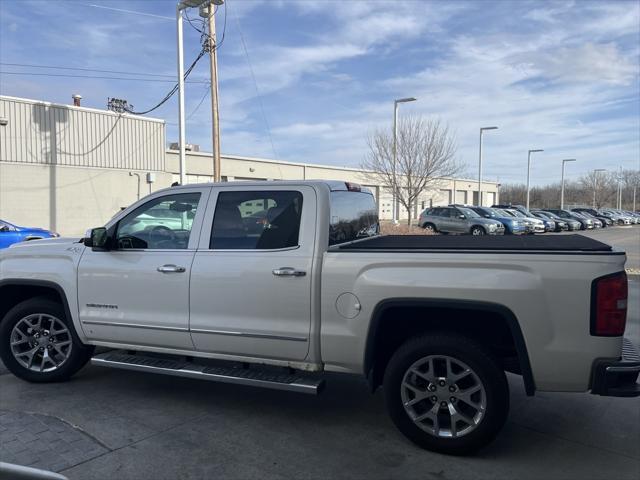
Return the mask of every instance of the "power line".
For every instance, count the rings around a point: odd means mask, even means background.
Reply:
[[[152,82],[171,83],[175,80],[156,79],[148,78],[117,77],[101,76],[70,74],[41,73],[35,72],[14,72],[0,71],[0,75],[11,75],[55,77],[80,78],[114,80],[136,81],[147,82]],[[192,80],[187,83],[208,83],[208,81],[202,80]]]
[[[190,18],[186,10],[184,12],[184,16],[192,28],[201,34],[201,42],[203,45],[213,43],[213,40],[210,34],[206,31],[204,18],[201,20],[202,24],[200,29],[193,23],[193,19]],[[227,20],[227,5],[225,2],[224,7],[224,11],[223,30],[222,35],[220,41],[214,44],[214,48],[216,51],[221,47],[224,42],[226,34]],[[218,7],[216,4],[214,14],[217,13]]]
[[[136,112],[131,110],[127,110],[128,113],[139,115],[144,115],[149,113],[155,110],[161,106],[165,103],[178,91],[179,87],[179,83],[176,83],[175,85],[160,102],[153,107],[147,110],[140,112]],[[186,80],[189,75],[195,67],[199,61],[204,55],[206,53],[204,47],[199,54],[184,74],[183,80]]]
[[[166,77],[174,79],[176,75],[162,74],[157,74],[142,72],[119,71],[95,69],[79,67],[68,67],[48,65],[27,64],[17,63],[12,63],[0,62],[0,65],[16,67],[22,67],[44,69],[53,69],[62,70],[81,71],[103,73],[119,74],[143,76]]]
[[[151,17],[168,20],[174,20],[174,18],[143,12],[135,11],[124,9],[109,7],[100,5],[90,4],[85,4],[84,6],[103,9],[108,10],[119,12]]]
[[[190,120],[197,112],[203,103],[204,101],[208,96],[210,92],[210,83],[205,87],[205,91],[204,94],[194,109],[186,116],[185,121],[185,122]],[[168,125],[172,125],[174,126],[179,124],[176,122],[164,122]]]
[[[247,61],[258,99],[260,108],[262,113],[263,119],[265,123],[271,146],[274,156],[274,158],[278,158],[275,148],[269,123],[267,119],[262,99],[252,65],[250,59],[238,17],[233,11],[234,17],[236,21],[237,26],[241,42]]]

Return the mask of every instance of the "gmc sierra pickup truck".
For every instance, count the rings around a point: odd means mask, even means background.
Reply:
[[[503,426],[509,410],[509,390],[505,371],[521,375],[527,395],[540,391],[587,392],[600,395],[637,396],[640,362],[626,362],[621,355],[626,318],[627,283],[624,252],[580,235],[547,237],[381,236],[374,196],[356,184],[331,181],[268,181],[178,186],[153,193],[118,214],[103,227],[92,229],[82,240],[52,239],[14,245],[0,254],[0,355],[9,370],[19,377],[32,382],[66,381],[90,360],[93,365],[317,394],[323,385],[323,371],[366,376],[372,391],[382,385],[389,414],[401,432],[423,448],[454,454],[470,453],[491,441]]]

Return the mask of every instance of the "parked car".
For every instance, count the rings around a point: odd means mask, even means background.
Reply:
[[[603,228],[603,222],[598,219],[587,212],[574,212],[588,219],[592,220],[594,229],[595,228]]]
[[[517,218],[523,219],[528,228],[528,233],[532,234],[535,233],[545,233],[546,230],[544,222],[540,219],[533,216],[527,216],[518,210],[513,208],[504,208],[499,209]]]
[[[549,229],[547,231],[559,232],[564,230],[568,230],[568,225],[565,221],[557,219],[553,219],[549,216],[537,211],[532,210],[531,214],[544,221],[545,222],[545,228]]]
[[[505,372],[521,376],[527,396],[540,392],[588,392],[600,396],[637,397],[640,363],[622,360],[628,290],[624,252],[585,236],[557,236],[552,243],[539,237],[387,236],[377,235],[378,216],[373,194],[351,183],[328,181],[268,181],[185,185],[153,192],[100,227],[91,229],[83,240],[45,240],[22,243],[0,252],[0,356],[7,369],[23,380],[44,384],[32,390],[45,399],[50,388],[43,383],[68,380],[89,362],[96,366],[167,375],[166,388],[189,389],[192,382],[173,383],[169,375],[316,395],[338,373],[365,378],[372,392],[381,385],[391,420],[406,437],[423,448],[451,454],[466,454],[485,446],[496,437],[508,418],[510,381]],[[159,202],[191,205],[194,221],[175,230],[158,222],[188,242],[167,241],[146,249],[148,228],[119,235],[120,227],[130,225]],[[257,234],[245,230],[246,202],[268,203],[267,226]],[[312,430],[319,417],[307,416],[304,427]],[[124,382],[109,388],[126,390],[131,387]],[[479,218],[487,228],[496,221]],[[108,347],[107,351],[94,351],[95,345]]]
[[[518,235],[527,233],[527,228],[525,222],[502,211],[488,207],[469,206],[468,208],[485,218],[499,221],[505,226],[505,234],[514,235]]]
[[[621,212],[631,218],[633,224],[637,224],[640,223],[640,215],[639,215],[634,212],[623,210],[621,210]]]
[[[631,220],[624,216],[619,213],[609,209],[601,209],[600,212],[613,220],[614,224],[623,226],[624,225],[631,225]]]
[[[505,231],[504,225],[499,221],[481,217],[477,212],[465,207],[456,207],[444,206],[428,208],[421,213],[419,219],[419,225],[423,228],[434,232],[451,233],[458,233],[476,235],[503,235]]]
[[[552,219],[557,222],[565,222],[567,225],[567,230],[572,231],[581,230],[582,223],[577,220],[572,218],[562,218],[555,214],[549,211],[543,210],[538,210],[536,211]]]
[[[602,227],[605,228],[614,224],[611,218],[603,214],[597,210],[592,208],[580,207],[571,209],[572,211],[584,214],[587,214],[597,219],[602,223]]]
[[[567,210],[561,209],[543,209],[543,211],[547,211],[553,213],[561,218],[566,219],[572,219],[578,221],[580,224],[580,230],[594,229],[594,224],[592,220],[585,217],[578,213]]]
[[[55,237],[59,237],[59,234],[45,229],[32,227],[23,227],[17,226],[6,221],[0,220],[0,249],[9,247],[12,244],[24,241],[29,241]]]

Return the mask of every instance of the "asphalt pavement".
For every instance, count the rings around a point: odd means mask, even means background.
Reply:
[[[329,375],[325,392],[318,397],[107,369],[88,366],[69,382],[57,384],[29,384],[0,371],[0,459],[60,471],[71,479],[276,479],[291,478],[434,479],[539,479],[640,479],[640,400],[579,394],[536,393],[535,397],[525,397],[520,377],[510,376],[511,412],[503,432],[495,442],[473,457],[451,457],[424,451],[411,444],[394,428],[386,413],[381,390],[371,396],[363,380],[342,375]],[[639,226],[637,230],[620,228],[586,233],[628,251],[630,263],[640,261]],[[640,276],[631,275],[627,336],[640,347]]]

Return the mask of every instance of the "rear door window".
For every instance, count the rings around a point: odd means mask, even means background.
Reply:
[[[295,191],[244,191],[222,192],[218,195],[209,247],[216,250],[225,249],[278,249],[296,247],[299,243],[299,238],[303,198],[302,193]]]

